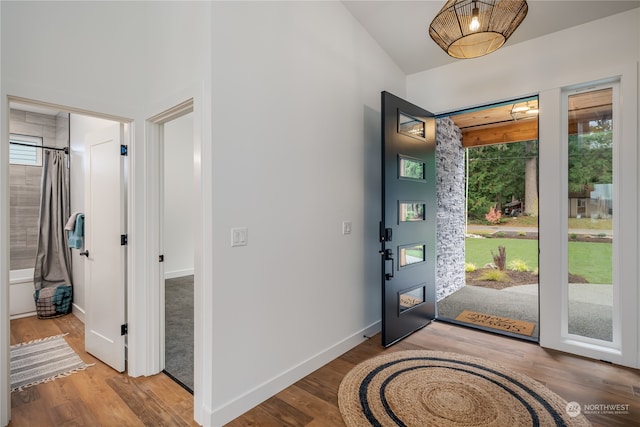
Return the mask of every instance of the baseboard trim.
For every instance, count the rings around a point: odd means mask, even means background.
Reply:
[[[35,311],[31,312],[27,312],[25,313],[15,314],[10,316],[10,320],[20,319],[21,318],[35,316],[37,315],[37,312]]]
[[[84,325],[85,322],[85,310],[80,307],[76,304],[72,302],[72,314],[76,316]]]
[[[381,331],[381,321],[372,324],[313,356],[275,377],[263,383],[232,400],[212,410],[202,407],[202,412],[208,422],[206,426],[221,426],[231,421],[279,392],[294,383],[358,345],[377,333]]]

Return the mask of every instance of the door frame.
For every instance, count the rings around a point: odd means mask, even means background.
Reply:
[[[639,175],[637,171],[639,150],[636,144],[638,136],[637,122],[638,108],[634,102],[624,104],[625,99],[634,100],[638,89],[637,70],[634,64],[622,68],[617,76],[591,79],[586,83],[565,86],[540,92],[540,168],[546,170],[540,177],[540,346],[636,368],[640,367],[640,355],[637,350],[640,339],[639,316],[636,309],[640,304],[640,293],[637,286],[638,272],[637,264],[639,255],[637,243],[640,230],[638,226]],[[620,97],[617,108],[619,113],[615,123],[620,133],[614,142],[614,179],[617,184],[615,195],[614,252],[618,254],[614,260],[614,306],[618,305],[620,313],[614,313],[614,328],[619,325],[620,335],[618,348],[600,344],[596,341],[567,334],[567,297],[566,286],[557,286],[566,283],[567,265],[567,204],[566,101],[567,91],[591,88],[598,84],[610,84],[617,81],[619,85]]]
[[[114,115],[96,112],[54,103],[41,101],[13,95],[5,95],[0,114],[3,131],[0,137],[0,179],[4,184],[0,193],[0,235],[8,237],[9,225],[9,204],[8,195],[9,185],[8,181],[9,171],[9,134],[10,106],[12,102],[42,107],[67,113],[88,116],[118,122],[124,124],[123,142],[133,148],[133,119]],[[3,273],[0,279],[0,412],[0,425],[8,424],[11,412],[10,374],[9,370],[10,358],[9,261],[9,250],[8,239],[2,238],[0,242],[0,269]],[[126,167],[130,170],[126,180],[126,203],[129,208],[125,214],[126,223],[131,225],[133,216],[131,200],[135,197],[132,184],[132,177],[134,173],[134,167],[133,162],[129,162]],[[127,284],[132,283],[133,271],[133,249],[131,244],[126,256],[126,271],[125,294],[129,295],[130,289]],[[131,309],[129,305],[126,314],[129,319]]]
[[[147,341],[143,345],[145,375],[153,375],[161,372],[164,365],[164,317],[164,295],[161,277],[162,266],[157,265],[161,247],[160,235],[161,218],[159,213],[161,168],[160,145],[162,141],[162,124],[188,113],[193,112],[194,195],[194,278],[194,420],[202,425],[212,424],[213,410],[207,402],[211,401],[213,390],[212,365],[203,361],[213,359],[213,337],[204,331],[210,331],[213,324],[213,314],[207,301],[213,301],[213,287],[203,285],[213,283],[213,241],[212,237],[213,229],[213,194],[212,145],[204,143],[211,138],[210,118],[211,112],[210,92],[203,83],[180,92],[156,108],[145,121],[145,141],[142,155],[146,166],[143,178],[145,190],[143,196],[146,209],[144,220],[145,257],[142,264],[146,273],[145,288],[139,296],[149,298],[143,305],[146,311],[137,317],[142,323],[139,332],[148,335]]]
[[[149,151],[147,158],[150,162],[150,166],[157,174],[157,178],[151,181],[150,192],[158,206],[157,212],[153,215],[153,221],[149,221],[151,226],[156,227],[156,219],[157,223],[156,234],[150,232],[148,241],[160,256],[164,251],[164,212],[162,208],[164,203],[164,183],[165,179],[164,168],[164,124],[194,112],[194,99],[190,98],[148,119],[146,126],[150,141],[154,149]],[[158,301],[159,308],[158,317],[158,347],[159,353],[154,361],[157,365],[158,371],[162,371],[165,366],[165,310],[164,263],[158,260],[157,267],[149,269],[151,282],[158,286],[151,286],[150,291],[154,295],[153,299]],[[197,272],[194,270],[194,287]]]

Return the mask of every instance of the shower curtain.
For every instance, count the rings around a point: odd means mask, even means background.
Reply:
[[[64,229],[66,223],[70,215],[69,200],[69,171],[67,167],[66,154],[61,151],[43,149],[42,193],[40,210],[38,240],[34,277],[34,283],[36,291],[45,288],[61,285],[71,285],[71,254],[68,244],[68,236]]]

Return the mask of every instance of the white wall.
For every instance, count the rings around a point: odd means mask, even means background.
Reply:
[[[214,165],[213,190],[214,200],[213,235],[214,243],[213,348],[214,422],[220,425],[362,340],[362,334],[369,326],[380,327],[380,265],[378,235],[380,215],[380,93],[383,89],[404,96],[404,75],[339,2],[213,2],[213,76],[212,80]],[[230,228],[248,226],[249,244],[243,247],[230,247]],[[343,220],[353,221],[352,235],[341,235]]]
[[[164,124],[164,235],[163,247],[164,261],[164,278],[171,278],[194,274],[194,224],[192,220],[194,208],[194,160],[193,131],[194,125],[193,112]]]
[[[142,333],[160,327],[149,322],[157,296],[153,287],[154,239],[152,195],[154,146],[145,140],[146,119],[190,97],[196,98],[195,130],[195,173],[204,179],[197,185],[196,210],[207,213],[196,241],[196,270],[202,265],[201,289],[197,290],[196,353],[196,416],[205,425],[220,425],[354,345],[380,326],[380,265],[378,256],[380,91],[387,90],[404,97],[404,75],[339,2],[240,2],[2,2],[2,97],[13,95],[131,119],[133,132],[130,235],[131,262],[129,303],[129,373],[135,376],[146,372],[155,333]],[[249,227],[249,246],[230,248],[230,227]],[[7,40],[27,23],[30,29],[17,47]],[[353,233],[346,237],[340,233],[342,220],[353,221]],[[8,326],[2,333],[2,343],[7,343]],[[3,305],[0,317],[6,323],[6,310]],[[0,220],[6,221],[4,208]]]
[[[157,266],[157,256],[148,245],[152,238],[157,238],[158,230],[147,230],[148,219],[155,211],[146,209],[149,187],[153,181],[147,174],[152,166],[145,160],[156,148],[145,143],[145,120],[166,109],[189,98],[199,98],[199,107],[206,106],[206,87],[210,87],[210,29],[211,11],[208,2],[20,2],[2,1],[1,6],[2,61],[0,69],[2,150],[0,156],[0,176],[6,184],[7,121],[6,98],[11,95],[103,114],[131,121],[133,143],[130,152],[129,162],[132,170],[130,209],[136,214],[129,218],[130,233],[129,238],[129,281],[137,285],[129,287],[127,301],[129,306],[128,371],[133,376],[155,372],[149,361],[157,358],[159,321],[149,321],[159,309],[157,284],[151,283],[150,262]],[[2,348],[0,379],[7,383],[8,325],[8,275],[3,273],[0,291],[4,297],[0,299],[0,344]],[[0,197],[0,222],[3,236],[7,230],[7,193],[3,191]],[[3,240],[0,245],[2,271],[6,272],[7,245]],[[3,385],[0,392],[3,418],[8,406],[8,394]],[[25,37],[15,38],[10,35],[19,33]]]

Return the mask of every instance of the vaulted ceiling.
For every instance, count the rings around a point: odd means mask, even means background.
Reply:
[[[342,2],[355,18],[407,75],[444,65],[461,60],[451,58],[431,40],[428,31],[429,25],[446,1],[442,0],[415,0],[411,1],[395,0],[343,0]],[[640,0],[528,0],[528,13],[523,22],[504,46],[510,46],[548,34],[640,7]]]
[[[450,57],[437,46],[428,35],[429,24],[445,3],[445,0],[411,1],[359,1],[343,0],[343,4],[403,71],[408,75],[462,60]],[[613,0],[566,0],[562,1],[528,0],[529,11],[524,21],[507,42],[506,47],[555,32],[639,7],[640,0],[617,1]],[[492,144],[533,140],[538,138],[537,99],[530,99],[527,111],[517,112],[513,110],[526,104],[517,102],[479,109],[452,116],[453,120],[463,133],[463,145],[467,147]],[[578,122],[586,120],[596,114],[604,117],[611,108],[610,104],[596,99],[577,101],[589,106],[579,105],[570,106],[572,110],[569,123],[569,132],[576,128]]]

